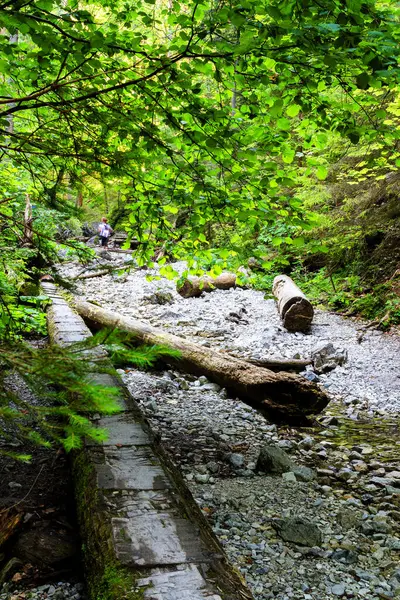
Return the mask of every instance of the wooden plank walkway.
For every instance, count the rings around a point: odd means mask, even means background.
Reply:
[[[105,597],[110,600],[130,599],[163,600],[252,600],[252,595],[228,562],[220,546],[181,477],[167,462],[162,450],[154,440],[148,427],[144,422],[137,404],[129,395],[117,374],[88,373],[88,377],[98,384],[120,387],[121,413],[97,419],[95,424],[108,430],[108,439],[100,445],[88,441],[84,449],[75,455],[74,466],[78,516],[85,549],[89,592],[92,600]],[[48,312],[48,323],[51,342],[63,346],[86,340],[91,334],[84,322],[70,307],[53,283],[42,282],[43,292],[53,300]],[[90,351],[86,351],[89,372],[90,368]],[[97,348],[96,353],[106,356],[105,350]]]

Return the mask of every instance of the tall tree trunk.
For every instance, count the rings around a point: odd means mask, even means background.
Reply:
[[[109,209],[109,202],[107,186],[105,181],[103,179],[102,185],[103,183],[104,199],[105,213],[108,217]]]
[[[76,208],[82,208],[83,204],[83,193],[81,187],[79,187],[76,198]]]
[[[26,194],[26,200],[24,214],[23,238],[23,246],[32,246],[33,244],[32,216],[32,208],[29,194]]]

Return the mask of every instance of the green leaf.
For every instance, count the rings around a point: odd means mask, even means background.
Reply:
[[[289,105],[286,110],[286,114],[290,117],[294,117],[298,115],[301,109],[300,105],[296,104],[291,104],[293,105]]]
[[[273,264],[273,262],[269,261],[264,261],[263,263],[262,261],[261,267],[266,270],[270,270],[272,268]]]
[[[319,180],[324,180],[327,178],[328,174],[328,170],[326,166],[322,165],[321,165],[317,168],[316,175]]]
[[[274,246],[279,247],[284,242],[284,238],[280,237],[274,237],[273,239],[272,237],[271,244]]]
[[[277,127],[282,130],[284,130],[286,131],[291,129],[291,123],[287,118],[283,117],[282,117],[277,120]]]
[[[370,77],[368,73],[364,72],[364,73],[359,74],[356,79],[357,84],[358,88],[362,89],[364,90],[368,88],[370,84]]]
[[[179,212],[179,208],[175,206],[169,205],[165,205],[164,207],[164,211],[172,214],[176,214]]]
[[[283,161],[288,164],[290,164],[293,162],[295,155],[295,150],[291,148],[287,148],[283,151],[282,155]]]

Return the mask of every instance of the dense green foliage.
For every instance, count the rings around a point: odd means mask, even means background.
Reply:
[[[175,0],[0,0],[0,341],[10,367],[23,355],[32,373],[40,372],[38,354],[24,346],[21,338],[46,331],[42,307],[47,301],[38,294],[37,279],[52,263],[72,253],[87,261],[91,253],[75,242],[62,242],[67,230],[79,236],[81,221],[99,218],[100,211],[141,241],[137,262],[151,261],[155,250],[162,248],[161,275],[176,276],[168,259],[186,259],[192,272],[204,267],[217,274],[226,268],[237,268],[251,258],[258,269],[250,276],[256,286],[269,291],[272,276],[279,271],[294,273],[311,297],[326,305],[376,318],[385,326],[400,321],[398,244],[400,229],[395,177],[400,164],[399,138],[400,96],[399,92],[400,10],[396,3],[372,0],[195,0],[181,4]],[[47,372],[48,382],[71,392],[69,376],[62,371],[62,380]],[[72,379],[80,377],[79,366],[67,359]],[[27,196],[33,205],[28,230],[26,221]],[[9,410],[11,399],[6,393],[1,405]],[[78,401],[84,406],[94,400],[90,395]]]
[[[77,2],[73,0],[19,0],[0,4],[2,38],[0,59],[4,74],[0,99],[4,129],[2,154],[28,171],[53,207],[62,201],[56,191],[66,178],[76,189],[84,183],[84,174],[118,177],[121,196],[129,208],[129,223],[143,242],[153,245],[156,240],[179,242],[183,253],[201,251],[207,243],[207,223],[243,222],[250,234],[260,223],[273,223],[280,217],[298,227],[309,221],[293,191],[299,167],[305,165],[305,176],[327,177],[326,160],[319,155],[329,142],[328,132],[337,132],[355,145],[362,137],[367,143],[393,145],[399,132],[386,120],[382,105],[398,82],[399,28],[392,11],[372,0],[274,1],[202,2],[119,1]],[[179,232],[174,231],[172,217],[179,212],[183,222]]]
[[[31,456],[14,452],[11,447],[25,443],[31,443],[50,448],[55,444],[61,445],[68,451],[81,447],[84,438],[100,442],[107,438],[107,432],[92,424],[90,417],[96,414],[109,415],[120,411],[120,392],[117,387],[104,387],[87,378],[88,370],[92,373],[114,373],[110,360],[102,358],[92,352],[100,343],[107,349],[114,364],[133,364],[146,369],[167,354],[177,356],[176,352],[160,346],[137,347],[124,333],[104,331],[84,342],[73,344],[66,349],[55,346],[38,347],[16,340],[13,345],[1,344],[0,381],[0,422],[2,447],[0,453],[28,461]]]

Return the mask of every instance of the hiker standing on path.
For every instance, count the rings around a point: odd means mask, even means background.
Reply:
[[[101,222],[98,227],[99,235],[101,242],[101,246],[106,247],[108,244],[108,240],[110,236],[111,236],[113,232],[112,228],[108,225],[107,220],[107,218],[103,217]]]

